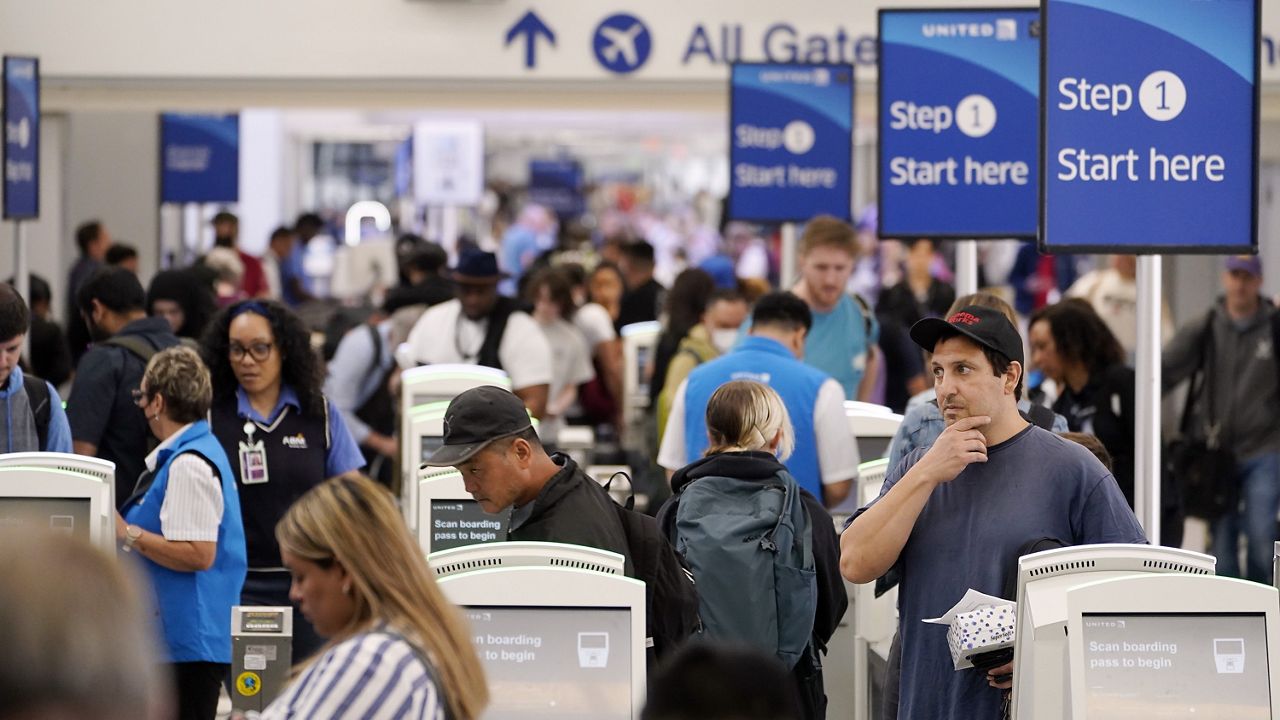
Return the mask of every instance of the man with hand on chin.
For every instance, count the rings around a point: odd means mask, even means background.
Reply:
[[[855,514],[841,536],[841,571],[850,582],[869,583],[894,568],[901,572],[899,603],[902,652],[899,717],[951,718],[1000,718],[1002,690],[1012,685],[994,679],[1012,672],[1012,663],[983,674],[975,670],[953,671],[944,626],[923,624],[922,619],[941,616],[970,589],[999,596],[1007,574],[1015,571],[1019,550],[1029,542],[1050,536],[1068,545],[1104,543],[1146,543],[1145,536],[1112,475],[1086,449],[1026,422],[1016,408],[1023,384],[1023,350],[1020,335],[1004,315],[990,308],[967,306],[946,319],[923,319],[911,328],[911,338],[932,354],[931,370],[946,429],[930,448],[914,450],[887,474],[880,496]]]

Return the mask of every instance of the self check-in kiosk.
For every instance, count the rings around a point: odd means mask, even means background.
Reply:
[[[116,550],[115,519],[114,463],[95,458],[59,453],[12,453],[0,456],[0,526],[36,528],[67,534],[91,542],[114,556]]]
[[[647,374],[662,330],[661,323],[654,321],[626,324],[620,329],[623,345],[624,368],[623,389],[623,413],[626,426],[622,435],[624,448],[632,449],[643,448],[642,421],[649,404],[649,378]]]
[[[1143,573],[1079,584],[1065,591],[1066,641],[1069,660],[1065,710],[1053,716],[1076,720],[1127,720],[1131,718],[1187,718],[1221,720],[1270,720],[1280,717],[1280,702],[1273,696],[1280,683],[1280,610],[1277,590],[1273,586],[1208,575]]]
[[[1023,556],[1019,562],[1017,589],[1017,610],[1012,707],[1015,720],[1036,720],[1071,717],[1069,699],[1069,642],[1070,638],[1068,593],[1075,588],[1100,581],[1154,574],[1169,574],[1190,578],[1212,578],[1215,566],[1214,557],[1183,550],[1148,545],[1100,544],[1055,549]],[[1182,587],[1213,588],[1212,583]],[[1130,607],[1115,597],[1117,607]]]
[[[489,683],[491,700],[485,720],[632,720],[639,719],[645,696],[645,584],[637,580],[594,570],[547,566],[498,567],[460,572],[439,578],[440,588],[451,602],[462,607],[470,623],[473,641]],[[507,542],[484,547],[499,554]]]
[[[483,366],[454,364],[439,364],[411,368],[400,372],[400,471],[398,475],[406,520],[410,520],[417,475],[423,455],[436,447],[442,434],[442,419],[449,402],[459,394],[475,387],[494,386],[512,390],[510,380],[504,371]],[[424,418],[424,411],[430,408],[438,408],[438,412],[427,412],[437,416],[434,432],[427,434],[424,428],[414,426]]]
[[[624,557],[620,554],[598,548],[560,543],[527,541],[505,542],[499,547],[474,545],[438,551],[431,554],[428,559],[438,578],[476,570],[503,567],[558,567],[587,570],[620,576],[624,574]]]
[[[509,511],[492,514],[486,512],[465,489],[461,474],[453,468],[424,467],[421,471],[421,478],[418,482],[417,499],[416,533],[423,552],[429,555],[444,550],[478,544],[506,541],[510,516]]]
[[[890,443],[903,419],[902,415],[894,413],[887,407],[863,402],[845,401],[845,412],[850,431],[856,440],[860,459],[867,461],[887,457]]]
[[[443,420],[449,402],[438,401],[414,408],[401,422],[401,466],[407,469],[403,474],[405,478],[401,494],[402,511],[410,530],[417,531],[418,513],[418,488],[422,462],[443,442]]]

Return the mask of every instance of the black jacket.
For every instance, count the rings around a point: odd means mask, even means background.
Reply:
[[[1054,404],[1053,410],[1067,419],[1069,429],[1074,432],[1089,432],[1097,437],[1112,458],[1112,473],[1131,507],[1134,501],[1135,429],[1135,371],[1124,365],[1114,365],[1090,377],[1088,382],[1078,395],[1066,387]]]
[[[806,490],[800,488],[802,501],[810,519],[817,584],[817,611],[815,615],[814,634],[824,645],[829,642],[848,607],[848,600],[839,568],[839,540],[831,516],[818,500]],[[696,461],[676,472],[672,479],[672,491],[677,495],[684,486],[701,477],[715,476],[764,481],[772,478],[785,467],[771,454],[764,452],[733,452],[713,455]]]
[[[581,470],[571,458],[561,454],[552,455],[553,460],[562,467],[544,486],[529,508],[518,508],[513,511],[509,539],[513,541],[540,541],[581,545],[615,552],[625,556],[625,574],[634,578],[634,570],[625,535],[613,500],[601,486]]]

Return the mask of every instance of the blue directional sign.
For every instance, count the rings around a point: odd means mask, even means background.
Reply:
[[[555,34],[533,10],[529,10],[509,29],[505,37],[505,45],[509,46],[518,38],[523,37],[525,41],[525,47],[524,66],[531,69],[537,66],[537,41],[539,37],[545,37],[552,47],[557,43]]]
[[[728,211],[731,219],[780,222],[803,221],[822,213],[848,220],[851,214],[851,180],[854,79],[851,64],[733,64],[731,76],[731,147],[730,151],[731,181]]]
[[[1259,4],[1258,0],[1047,0],[1043,3],[1044,64],[1041,93],[1043,126],[1041,248],[1047,252],[1108,251],[1164,253],[1255,253],[1258,144]]]
[[[238,201],[239,161],[239,128],[238,115],[212,115],[162,114],[161,119],[161,203],[205,203]]]
[[[4,56],[3,63],[3,149],[0,153],[0,165],[3,169],[3,218],[8,219],[32,219],[39,216],[40,75],[37,58]]]
[[[592,45],[596,59],[603,67],[615,73],[626,74],[636,71],[646,63],[650,55],[652,47],[652,37],[645,23],[635,16],[625,13],[619,13],[606,17],[597,27],[594,33]]]
[[[535,160],[530,160],[529,167],[530,176],[528,191],[529,201],[545,206],[559,216],[577,216],[585,211],[585,198],[583,192],[583,169],[581,163],[574,160]]]
[[[1039,14],[1036,8],[989,10],[881,10],[879,16],[880,53],[879,66],[879,236],[884,237],[976,238],[981,237],[1035,237],[1037,228]]]

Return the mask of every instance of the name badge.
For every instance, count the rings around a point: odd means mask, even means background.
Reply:
[[[239,455],[241,482],[246,485],[264,484],[269,481],[264,443],[260,440],[252,443],[239,442]]]

